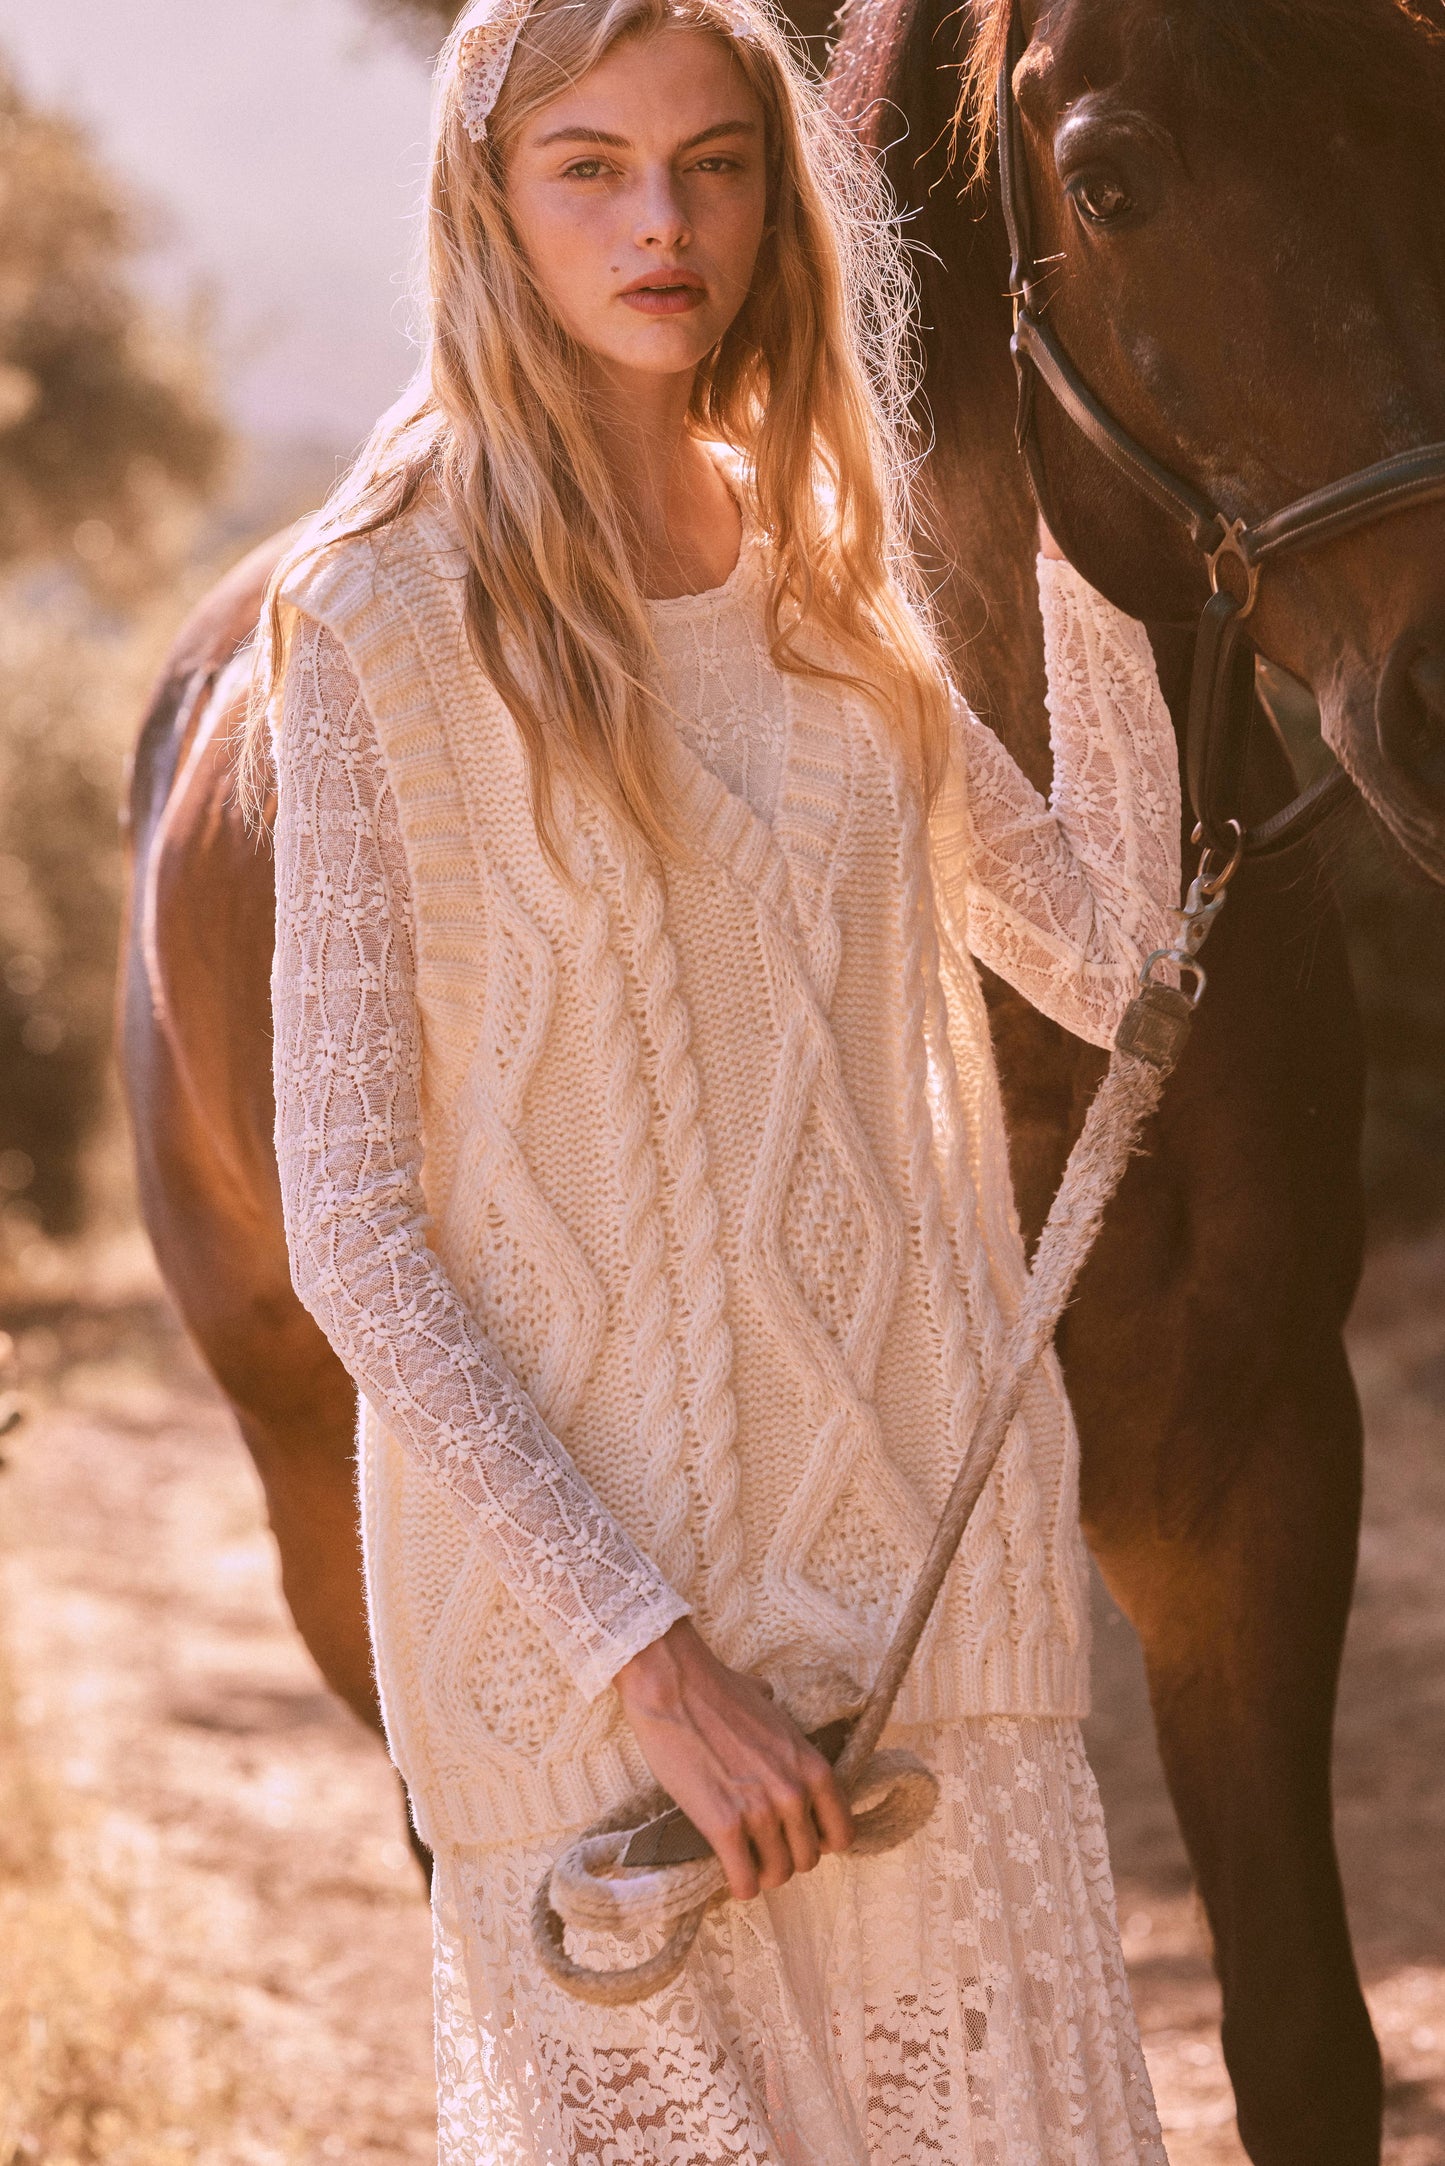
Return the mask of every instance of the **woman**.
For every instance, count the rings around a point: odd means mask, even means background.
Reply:
[[[1054,1363],[1035,1380],[899,1706],[896,1732],[937,1770],[943,1801],[926,1829],[887,1859],[851,1861],[849,1808],[803,1732],[859,1703],[961,1454],[1023,1274],[999,1103],[971,950],[1073,1030],[1106,1044],[1179,893],[1175,746],[1144,638],[1058,562],[1040,562],[1056,762],[1048,806],[952,692],[905,547],[906,279],[875,183],[834,129],[756,0],[492,0],[467,11],[443,54],[428,225],[430,340],[424,380],[277,578],[265,693],[277,758],[276,1076],[280,1157],[296,1284],[358,1382],[367,1578],[387,1729],[435,1863],[443,2159],[523,2166],[853,2166],[1163,2159],[1121,1965],[1098,1804],[1079,1741],[1087,1649],[1073,1431]],[[527,1925],[534,1887],[569,1838],[653,1777],[714,1842],[735,1900],[707,1921],[682,1980],[643,2005],[604,2011],[571,2002],[536,1967]]]

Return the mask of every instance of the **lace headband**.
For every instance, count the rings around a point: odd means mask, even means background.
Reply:
[[[473,0],[458,24],[454,36],[455,65],[460,78],[460,105],[464,129],[472,142],[481,144],[533,0]]]
[[[460,82],[460,104],[464,128],[471,142],[479,144],[485,139],[488,122],[534,0],[471,0],[453,31],[450,49]],[[745,39],[753,29],[744,17],[736,23],[734,34]],[[735,10],[724,10],[731,17]]]

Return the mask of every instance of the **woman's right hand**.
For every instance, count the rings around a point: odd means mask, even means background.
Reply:
[[[621,1668],[613,1680],[641,1751],[653,1775],[710,1843],[724,1869],[732,1896],[746,1900],[812,1868],[822,1854],[845,1851],[853,1840],[852,1816],[829,1764],[771,1698],[768,1687],[723,1665],[685,1617]]]

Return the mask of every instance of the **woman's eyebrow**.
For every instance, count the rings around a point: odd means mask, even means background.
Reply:
[[[593,128],[577,126],[561,128],[550,132],[538,140],[539,148],[562,142],[581,142],[621,148],[628,147],[628,139],[620,135]]]
[[[759,125],[756,121],[739,118],[720,122],[700,132],[678,146],[680,152],[686,152],[714,139],[725,136],[749,135],[756,136],[759,132]]]
[[[618,148],[629,148],[629,138],[600,129],[580,126],[558,128],[538,139],[538,148],[565,142],[590,144]],[[740,118],[716,123],[677,146],[678,154],[689,151],[715,139],[727,136],[755,136],[759,131],[755,121]]]

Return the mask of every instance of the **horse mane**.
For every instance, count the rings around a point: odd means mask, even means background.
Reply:
[[[1183,98],[1207,111],[1226,101],[1243,110],[1277,102],[1282,92],[1298,103],[1376,113],[1393,120],[1428,117],[1438,126],[1445,89],[1445,0],[1165,0],[1158,13],[1157,34]],[[994,125],[993,98],[1007,39],[1009,0],[971,0],[975,32],[961,70],[957,136],[968,145],[971,177],[978,181],[986,172]]]

